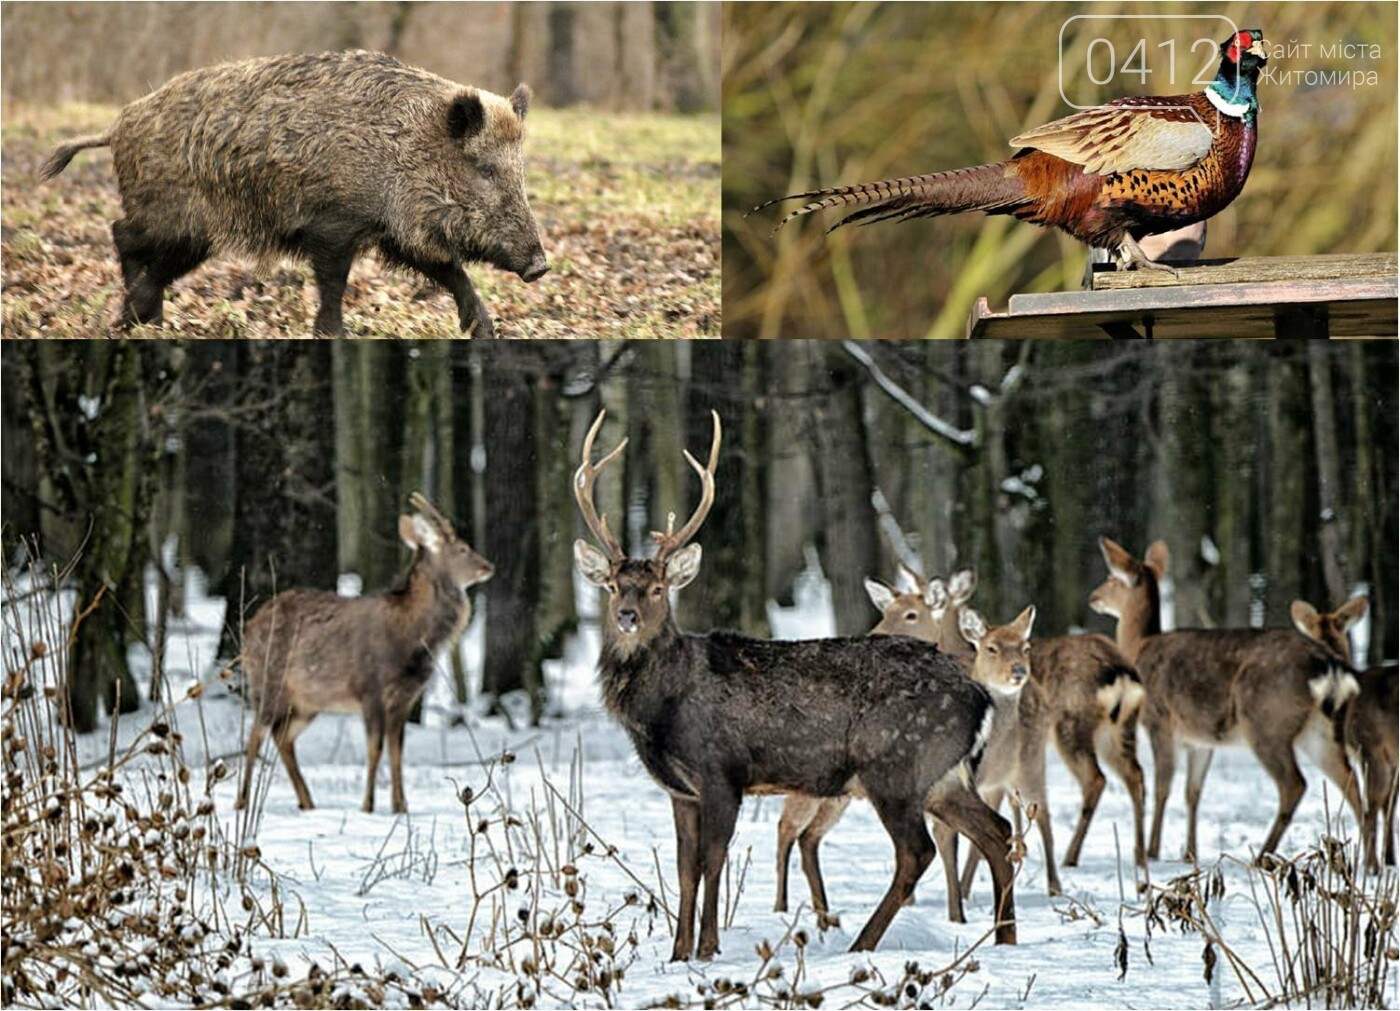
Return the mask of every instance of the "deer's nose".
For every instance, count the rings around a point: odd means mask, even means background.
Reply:
[[[618,611],[617,619],[620,630],[627,633],[631,633],[636,631],[639,625],[638,611],[629,608]]]
[[[1027,667],[1023,664],[1016,664],[1012,666],[1011,677],[1012,683],[1019,684],[1025,681],[1028,675]]]

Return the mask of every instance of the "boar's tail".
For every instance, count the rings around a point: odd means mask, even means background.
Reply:
[[[111,130],[102,134],[82,137],[58,146],[41,167],[39,175],[40,181],[45,181],[54,177],[65,169],[71,160],[79,151],[90,148],[106,146],[111,143]]]

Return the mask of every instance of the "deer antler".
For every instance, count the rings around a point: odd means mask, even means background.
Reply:
[[[602,409],[587,433],[582,451],[582,461],[574,476],[574,493],[586,524],[593,535],[614,560],[624,559],[625,553],[619,543],[609,532],[605,515],[601,518],[596,511],[593,499],[593,488],[598,474],[619,456],[627,445],[628,439],[624,438],[613,451],[605,456],[595,465],[591,461],[593,445],[607,412]]]
[[[711,410],[713,428],[712,441],[707,465],[703,469],[688,450],[683,452],[685,459],[700,478],[702,486],[702,497],[693,514],[678,532],[674,530],[675,513],[670,513],[665,533],[653,532],[652,536],[659,545],[657,558],[660,562],[690,541],[704,522],[713,504],[715,492],[714,480],[722,434],[720,419],[716,411]]]

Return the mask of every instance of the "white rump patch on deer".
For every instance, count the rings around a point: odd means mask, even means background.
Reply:
[[[1332,667],[1324,674],[1310,679],[1309,684],[1310,693],[1315,701],[1328,715],[1359,693],[1359,684],[1354,676],[1350,672],[1338,667]]]

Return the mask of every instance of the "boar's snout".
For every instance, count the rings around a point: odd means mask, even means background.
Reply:
[[[528,266],[519,272],[519,276],[528,283],[534,283],[548,272],[549,268],[543,249],[537,249],[534,253]]]

